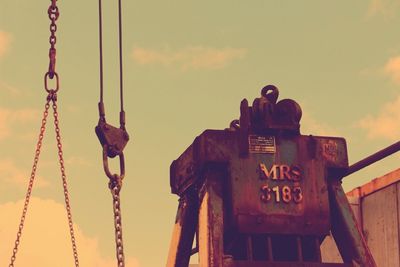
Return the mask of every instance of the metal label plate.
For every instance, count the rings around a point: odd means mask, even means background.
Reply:
[[[249,143],[249,152],[252,153],[263,153],[272,154],[276,153],[276,148],[275,137],[273,136],[267,136],[249,135],[248,139]]]

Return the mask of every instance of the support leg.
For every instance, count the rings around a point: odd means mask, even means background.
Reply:
[[[214,168],[206,171],[205,176],[205,184],[201,193],[201,202],[199,216],[199,255],[200,267],[223,267],[223,208],[222,185],[225,175],[224,168]]]
[[[376,264],[359,228],[346,196],[341,185],[341,180],[333,179],[328,182],[330,199],[331,213],[332,233],[344,262],[354,264],[365,267],[376,267]]]
[[[167,263],[166,267],[187,267],[189,263],[194,237],[196,231],[198,220],[198,196],[197,192],[190,192],[182,196],[180,200],[171,242],[169,252]]]

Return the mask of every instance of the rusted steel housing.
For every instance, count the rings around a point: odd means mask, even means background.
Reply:
[[[305,266],[376,266],[359,229],[341,185],[340,178],[349,170],[346,143],[344,138],[300,135],[301,108],[294,100],[286,99],[277,102],[279,92],[275,86],[267,86],[262,89],[261,97],[254,100],[251,107],[245,98],[240,105],[241,115],[239,121],[233,121],[229,130],[205,130],[171,166],[170,180],[172,193],[178,194],[181,198],[170,248],[167,267],[187,267],[191,254],[199,252],[199,267],[237,267],[280,266],[284,267]],[[331,231],[340,250],[344,263],[323,263],[321,257],[320,244]],[[193,240],[197,246],[192,249]]]

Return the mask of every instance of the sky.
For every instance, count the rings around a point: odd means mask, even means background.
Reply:
[[[123,1],[123,51],[126,122],[131,139],[125,150],[126,175],[121,193],[122,199],[124,246],[128,267],[156,267],[165,265],[179,197],[170,193],[169,180],[169,165],[206,129],[225,129],[233,119],[238,118],[240,101],[246,97],[251,103],[263,86],[274,83],[280,90],[280,99],[292,98],[302,106],[301,134],[346,137],[350,164],[355,162],[395,142],[400,138],[400,0],[318,1],[314,0],[292,1],[226,1],[145,1]],[[73,215],[82,267],[112,266],[114,262],[114,237],[111,195],[107,187],[107,179],[102,169],[101,148],[94,132],[98,119],[99,80],[98,19],[97,1],[58,1],[60,13],[57,34],[57,69],[61,84],[58,99],[61,132]],[[0,266],[6,266],[10,257],[26,190],[46,96],[42,79],[48,67],[49,20],[46,12],[51,1],[0,0],[0,241]],[[64,209],[61,179],[59,174],[53,124],[49,119],[31,202],[15,266],[73,266],[73,261]],[[104,85],[107,120],[114,125],[118,125],[119,97],[117,1],[104,1]],[[399,168],[400,155],[396,154],[345,179],[343,183],[346,191]],[[113,160],[110,167],[117,171],[117,162]]]

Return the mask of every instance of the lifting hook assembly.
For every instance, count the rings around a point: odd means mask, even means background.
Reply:
[[[122,226],[122,218],[120,204],[120,191],[122,187],[122,181],[125,175],[125,159],[123,151],[129,140],[129,136],[125,127],[125,114],[123,106],[123,82],[122,59],[122,15],[121,0],[118,1],[119,21],[119,63],[120,67],[119,71],[120,77],[120,126],[116,127],[106,122],[103,98],[103,62],[102,39],[102,0],[99,0],[99,27],[100,73],[100,100],[98,105],[99,113],[99,120],[97,126],[95,127],[95,131],[102,147],[102,155],[104,172],[109,179],[109,183],[108,185],[112,195],[113,201],[114,220],[115,232],[115,238],[117,265],[119,267],[124,267],[125,265],[123,245]],[[119,174],[113,174],[109,168],[108,159],[119,156],[120,170]]]

